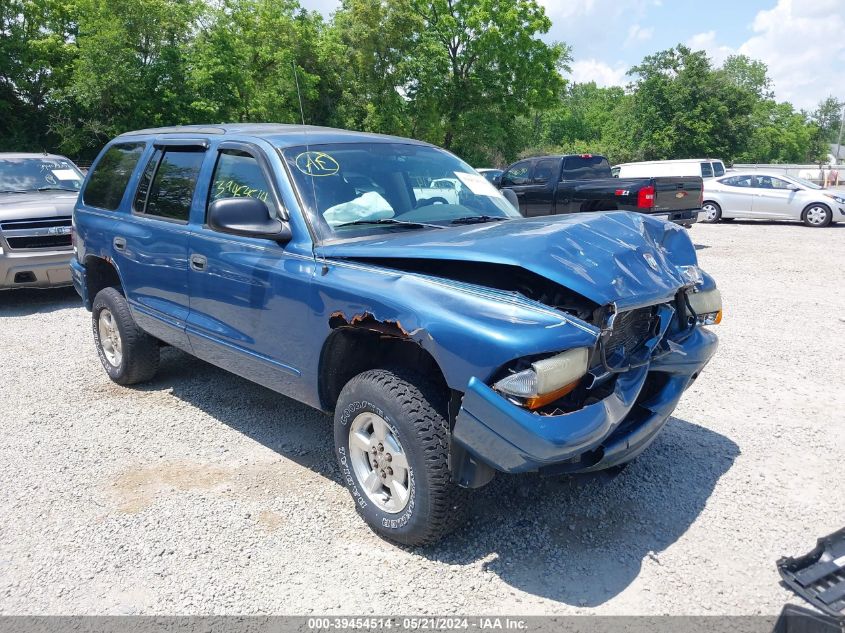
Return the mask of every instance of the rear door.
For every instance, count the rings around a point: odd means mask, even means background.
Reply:
[[[532,160],[524,160],[511,165],[502,175],[500,188],[505,188],[513,190],[519,201],[519,209],[522,214],[526,216],[526,202],[525,198],[527,189],[531,186],[532,168]]]
[[[755,190],[752,186],[754,177],[750,174],[739,174],[718,180],[720,187],[718,193],[719,200],[725,217],[753,217],[752,212]]]
[[[115,259],[133,315],[140,326],[154,336],[182,348],[189,348],[184,329],[189,310],[187,265],[188,221],[199,173],[206,154],[205,141],[172,143],[168,141],[155,144],[143,170],[131,202],[131,215],[125,216],[113,238]]]
[[[560,171],[561,159],[557,158],[545,158],[537,160],[534,164],[530,186],[526,187],[524,196],[526,215],[530,217],[537,216],[550,215],[554,213],[554,195]]]
[[[787,181],[773,176],[759,176],[754,177],[754,194],[752,210],[753,217],[780,219],[791,218],[797,215],[793,209],[796,195],[795,186]]]

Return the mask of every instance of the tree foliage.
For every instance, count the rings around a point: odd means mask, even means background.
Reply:
[[[446,147],[477,165],[505,164],[518,156],[550,151],[607,153],[612,161],[710,156],[753,162],[817,161],[838,134],[841,109],[831,96],[811,115],[774,100],[772,83],[764,63],[737,54],[716,68],[704,53],[680,46],[650,55],[631,70],[628,87],[600,87],[593,83],[569,83],[563,78],[572,57],[568,45],[544,41],[552,23],[537,0],[344,0],[330,19],[303,9],[297,0],[3,0],[0,4],[0,150],[52,149],[83,159],[92,157],[106,140],[125,130],[172,124],[247,121],[305,122],[415,137]]]

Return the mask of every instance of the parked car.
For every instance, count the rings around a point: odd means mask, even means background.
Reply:
[[[604,470],[622,465],[641,453],[665,425],[685,389],[694,381],[717,348],[717,337],[705,326],[721,320],[721,297],[713,279],[698,269],[695,249],[683,228],[644,215],[625,212],[522,218],[488,181],[455,156],[425,143],[393,137],[301,126],[243,124],[208,127],[190,126],[125,133],[108,144],[92,167],[76,207],[77,255],[72,264],[74,283],[92,317],[94,342],[105,371],[117,384],[128,385],[152,379],[158,368],[161,341],[323,411],[334,412],[334,439],[341,477],[363,519],[380,535],[412,546],[433,541],[455,527],[461,516],[460,488],[482,487],[499,471],[555,474]],[[412,184],[433,177],[459,180],[466,187],[459,204],[415,199]]]
[[[633,162],[620,164],[613,167],[614,175],[621,178],[644,177],[657,176],[661,177],[670,176],[699,176],[705,179],[724,176],[726,172],[725,164],[721,159],[707,158],[691,159]]]
[[[701,206],[702,182],[701,177],[646,177],[626,179],[613,178],[607,158],[597,155],[574,155],[538,157],[520,161],[508,167],[496,183],[500,188],[513,190],[518,199],[521,213],[528,217],[594,211],[629,210],[661,217],[686,227],[695,223]]]
[[[737,218],[762,219],[774,219],[800,221],[811,227],[825,227],[832,223],[845,221],[845,192],[825,189],[809,181],[773,172],[755,170],[737,173],[705,182],[705,200],[702,208],[703,214],[702,221],[710,223]]]
[[[504,170],[493,168],[477,168],[476,170],[479,174],[483,175],[486,179],[492,183],[495,183],[501,176],[504,172]]]
[[[47,288],[71,284],[69,264],[72,255],[71,232],[71,213],[84,177],[70,160],[62,156],[48,154],[0,153],[0,290],[27,287]]]

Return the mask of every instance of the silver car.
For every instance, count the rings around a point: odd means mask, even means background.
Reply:
[[[809,227],[824,227],[833,222],[845,222],[845,193],[833,190],[827,190],[809,181],[775,172],[755,170],[730,172],[723,177],[704,181],[704,201],[699,221],[710,223],[737,218],[801,221]]]
[[[71,217],[74,204],[84,177],[75,165],[65,157],[46,154],[0,153],[0,290],[27,287],[53,287],[71,284],[69,263],[72,256]]]

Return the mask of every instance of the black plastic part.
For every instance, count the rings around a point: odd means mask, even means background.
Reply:
[[[787,604],[783,608],[781,613],[771,633],[843,633],[843,624],[836,618],[821,614],[816,611],[795,605]]]
[[[784,557],[777,561],[777,568],[785,583],[796,593],[821,611],[841,620],[845,620],[845,528],[818,540],[817,546],[808,554],[797,557]]]

